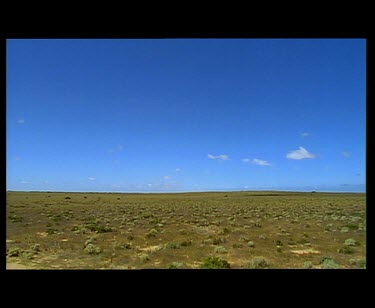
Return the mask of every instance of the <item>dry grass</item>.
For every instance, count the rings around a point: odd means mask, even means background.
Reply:
[[[131,269],[154,268],[200,268],[206,258],[219,256],[229,262],[231,268],[249,268],[249,262],[261,256],[269,262],[267,268],[305,268],[307,263],[310,268],[321,268],[321,257],[328,256],[342,268],[364,268],[366,256],[366,194],[293,193],[269,192],[232,192],[165,194],[126,194],[7,192],[7,268],[60,269]],[[350,254],[345,247],[348,239],[356,244],[350,246]]]

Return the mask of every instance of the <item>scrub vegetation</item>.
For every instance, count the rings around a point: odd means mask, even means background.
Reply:
[[[7,268],[50,269],[263,269],[366,269],[366,194],[361,193],[353,194],[345,193],[247,192],[223,192],[160,194],[143,194],[44,192],[7,192],[6,215]]]

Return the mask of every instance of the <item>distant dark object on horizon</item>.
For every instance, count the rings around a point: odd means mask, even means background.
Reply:
[[[311,193],[316,193],[316,191],[311,191]]]

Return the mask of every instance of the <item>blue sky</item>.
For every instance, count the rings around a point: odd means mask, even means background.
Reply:
[[[152,39],[92,40],[13,39],[7,42],[7,189],[14,190],[87,191],[173,191],[267,189],[365,191],[366,174],[366,39]]]

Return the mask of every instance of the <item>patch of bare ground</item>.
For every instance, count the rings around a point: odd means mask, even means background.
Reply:
[[[311,249],[313,248],[309,248],[307,249],[295,250],[291,250],[291,252],[299,255],[308,254],[320,254],[321,252],[317,250]]]

